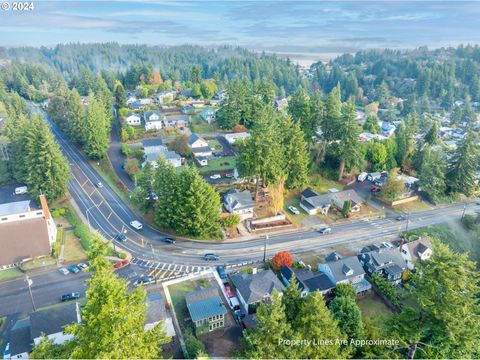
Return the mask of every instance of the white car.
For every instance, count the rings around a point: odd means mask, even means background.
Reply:
[[[62,267],[57,270],[63,275],[68,275],[70,273],[68,269],[64,267]]]
[[[210,179],[214,180],[222,178],[221,177],[221,175],[219,174],[213,174],[215,175],[211,175],[210,178]]]
[[[143,228],[143,224],[136,220],[134,220],[130,222],[130,225],[134,228],[138,230],[141,230]]]
[[[387,242],[382,242],[381,245],[382,246],[387,249],[393,248],[393,245]]]
[[[290,211],[291,212],[296,215],[299,215],[300,214],[299,210],[295,207],[293,206],[289,206],[288,208]]]
[[[100,182],[98,182],[95,184],[97,188],[103,188],[103,184]]]

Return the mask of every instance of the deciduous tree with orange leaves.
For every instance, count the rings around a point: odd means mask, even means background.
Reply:
[[[293,258],[289,251],[279,251],[272,259],[272,268],[275,270],[280,270],[282,267],[287,266],[291,266],[293,263]]]

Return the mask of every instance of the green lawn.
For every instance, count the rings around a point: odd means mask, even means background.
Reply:
[[[9,280],[20,277],[24,276],[24,272],[23,274],[18,268],[11,268],[13,269],[9,269],[0,271],[0,282]]]
[[[169,286],[169,290],[172,301],[172,303],[177,319],[183,332],[191,325],[188,325],[190,318],[187,306],[185,301],[185,297],[188,293],[192,292],[201,286],[205,287],[210,285],[209,284],[208,280],[204,279],[196,280],[185,281]]]
[[[233,170],[236,166],[237,157],[223,157],[221,158],[213,158],[208,161],[208,165],[199,168],[200,173],[208,173],[218,171],[226,171]]]
[[[78,238],[74,235],[73,231],[67,231],[64,236],[65,236],[64,259],[66,262],[70,262],[84,260],[88,257],[87,256]]]
[[[319,175],[313,175],[309,180],[309,181],[306,187],[310,187],[314,190],[320,194],[322,194],[327,193],[329,189],[334,188],[339,190],[343,190],[343,185],[339,182],[327,179]]]
[[[357,303],[360,308],[362,312],[363,317],[367,317],[375,321],[378,320],[382,321],[387,319],[393,315],[393,312],[385,304],[376,294],[372,292],[364,297],[357,300]]]

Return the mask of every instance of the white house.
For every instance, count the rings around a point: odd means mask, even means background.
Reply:
[[[137,126],[141,125],[141,116],[137,114],[133,113],[129,113],[125,118],[125,120],[127,124],[133,126]]]
[[[402,256],[407,263],[408,270],[413,270],[415,267],[415,263],[419,261],[424,261],[428,260],[432,256],[433,252],[431,244],[428,239],[420,239],[401,245],[400,252]]]
[[[144,113],[144,115],[145,127],[146,131],[151,130],[160,130],[162,127],[161,114],[157,111],[148,111]]]
[[[254,211],[254,202],[252,196],[248,190],[243,191],[241,192],[236,189],[232,189],[227,191],[224,195],[224,206],[226,210],[230,213],[239,215],[242,221],[243,220],[253,217]]]
[[[204,157],[208,158],[208,157],[212,156],[212,149],[208,146],[208,142],[202,138],[195,134],[191,134],[188,140],[188,145],[192,152],[195,158]]]
[[[173,100],[176,96],[176,92],[168,91],[162,91],[156,95],[156,99],[159,104],[164,104],[165,102],[169,102]]]

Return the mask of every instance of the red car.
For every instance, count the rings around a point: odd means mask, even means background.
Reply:
[[[130,264],[129,261],[130,260],[125,259],[123,260],[118,260],[113,266],[114,269],[119,269],[124,267]]]
[[[381,188],[376,186],[374,186],[371,188],[371,192],[373,193],[377,193],[381,191]]]
[[[225,286],[225,290],[228,298],[229,297],[230,299],[230,297],[234,297],[235,295],[230,286]]]

